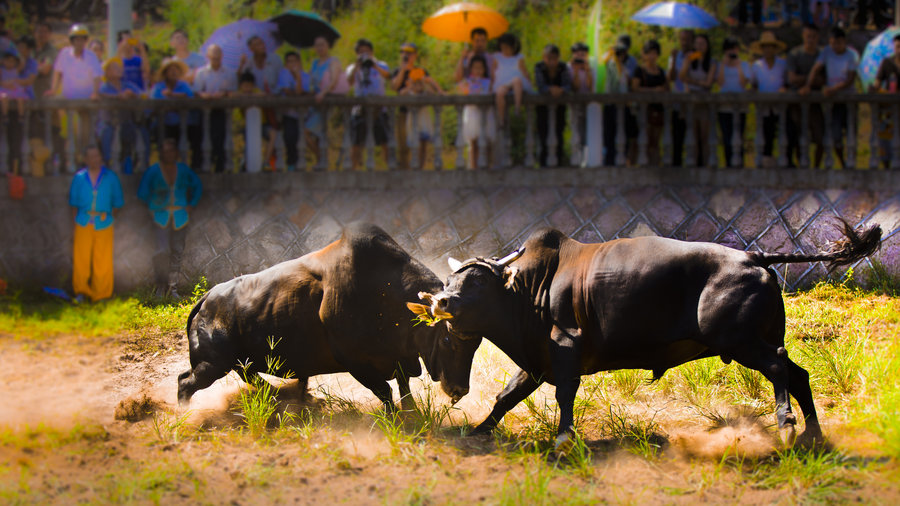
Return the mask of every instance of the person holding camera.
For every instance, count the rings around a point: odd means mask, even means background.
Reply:
[[[390,68],[385,62],[378,60],[374,57],[374,48],[372,42],[362,37],[356,42],[355,51],[357,58],[347,69],[348,80],[354,91],[354,97],[385,96],[385,79],[391,76]],[[362,150],[370,134],[367,130],[366,111],[364,107],[357,105],[351,110],[351,139],[352,143],[351,158],[352,166],[355,171],[362,161]],[[388,163],[388,118],[387,111],[383,108],[379,108],[373,113],[372,134],[375,146],[381,146],[386,164]]]
[[[573,92],[576,94],[589,94],[593,92],[594,84],[594,72],[588,60],[589,54],[589,46],[582,42],[577,42],[571,46],[571,58],[568,64],[570,73],[573,81]],[[577,128],[579,134],[580,146],[582,150],[587,146],[587,106],[581,106],[577,107],[572,107],[571,112],[573,128]]]
[[[719,108],[717,115],[722,138],[726,167],[742,168],[744,155],[743,145],[744,133],[746,122],[746,106],[726,105]],[[723,57],[716,73],[716,82],[719,88],[719,93],[744,93],[751,84],[752,71],[749,63],[741,60],[739,55],[740,43],[736,38],[728,37],[723,42]],[[735,114],[738,114],[737,133],[739,141],[737,162],[733,163],[735,126]]]
[[[415,43],[406,42],[401,45],[401,62],[398,68],[393,71],[391,79],[391,87],[399,95],[405,94],[406,90],[412,85],[412,76],[422,74],[423,85],[425,89],[434,93],[440,93],[440,86],[429,74],[427,70],[417,65],[418,52]],[[397,154],[397,165],[399,169],[409,169],[410,152],[407,139],[407,111],[406,107],[400,107],[396,116]]]

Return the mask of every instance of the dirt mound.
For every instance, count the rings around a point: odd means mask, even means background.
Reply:
[[[121,401],[115,409],[114,416],[115,420],[123,420],[134,423],[149,418],[162,407],[162,404],[144,393],[139,396],[131,397]]]

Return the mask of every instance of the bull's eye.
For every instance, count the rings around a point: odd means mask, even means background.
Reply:
[[[448,345],[450,344],[450,340],[449,336],[444,336],[442,340],[444,345]]]

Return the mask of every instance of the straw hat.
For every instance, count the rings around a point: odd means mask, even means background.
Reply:
[[[773,32],[769,31],[765,31],[760,35],[760,39],[753,42],[750,46],[751,53],[762,54],[763,47],[769,45],[775,46],[778,52],[784,51],[787,47],[785,43],[778,40]]]
[[[165,79],[165,75],[167,71],[170,67],[175,66],[179,68],[182,77],[188,74],[190,70],[188,66],[183,62],[174,58],[166,58],[162,62],[158,71],[157,78],[158,81],[161,81]]]
[[[124,69],[124,65],[122,59],[118,57],[112,57],[104,61],[102,65],[102,70],[104,74],[105,74],[110,65],[117,64]]]

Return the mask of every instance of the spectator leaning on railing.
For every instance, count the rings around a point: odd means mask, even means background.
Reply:
[[[284,66],[280,73],[277,86],[278,94],[292,96],[306,95],[312,92],[310,75],[303,70],[301,55],[294,51],[290,51],[284,55]],[[299,158],[298,144],[300,133],[301,119],[296,108],[283,111],[282,118],[284,143],[286,148],[286,162],[288,171],[295,171]]]
[[[879,66],[875,79],[869,91],[875,93],[879,92],[896,95],[900,93],[900,33],[892,39],[894,52],[890,57],[884,58]],[[894,123],[893,111],[891,107],[881,110],[879,141],[879,157],[886,169],[891,166],[893,131],[897,127]]]
[[[122,162],[122,172],[127,174],[132,172],[133,167],[136,136],[136,126],[134,120],[134,111],[127,109],[118,110],[114,107],[102,109],[99,114],[98,131],[104,163],[109,164],[112,156],[112,145],[117,127],[122,148],[120,154]],[[141,90],[131,82],[123,80],[123,67],[122,60],[118,57],[113,57],[103,63],[104,81],[99,90],[101,98],[111,100],[130,100],[141,95]]]
[[[513,95],[516,115],[521,113],[523,94],[532,92],[533,88],[521,50],[520,43],[517,37],[510,33],[505,33],[498,38],[499,52],[493,54],[493,66],[490,71],[497,107],[497,119],[501,128],[505,123],[506,109],[506,98],[509,93]]]
[[[689,94],[708,94],[711,90],[715,80],[718,63],[712,57],[709,37],[704,34],[697,34],[694,39],[694,52],[690,53],[683,63],[679,73],[679,78],[687,87]],[[693,129],[696,149],[696,166],[701,167],[706,166],[709,155],[709,107],[702,103],[693,105],[693,124],[687,127]]]
[[[346,72],[349,83],[353,88],[355,97],[376,96],[385,96],[385,80],[391,77],[390,68],[386,63],[374,57],[374,45],[367,39],[359,39],[354,47],[358,59],[349,65]],[[350,130],[352,149],[351,154],[352,166],[354,170],[360,165],[362,158],[362,149],[366,142],[367,129],[366,124],[366,115],[362,106],[354,106],[351,112],[351,119]],[[387,111],[383,107],[372,112],[373,118],[372,134],[375,146],[382,146],[383,155],[387,165],[389,160],[387,147],[389,127]]]
[[[27,91],[20,76],[21,59],[14,45],[9,45],[2,54],[2,61],[0,61],[0,113],[2,113],[2,121],[6,126],[5,130],[9,149],[7,155],[7,167],[14,169],[20,160],[21,150],[22,128],[21,124],[25,113],[25,101],[29,99]],[[13,115],[10,114],[10,101],[14,102]]]
[[[693,52],[694,34],[693,30],[683,29],[678,32],[679,48],[673,51],[668,61],[667,79],[672,85],[675,93],[687,93],[687,86],[679,79],[679,73],[688,55]],[[677,103],[672,109],[672,119],[670,128],[672,133],[672,165],[678,167],[683,164],[683,152],[687,125],[684,113]]]
[[[278,79],[282,68],[282,63],[278,56],[268,54],[264,41],[258,36],[253,36],[246,42],[252,54],[250,59],[246,59],[246,55],[242,55],[238,71],[238,75],[248,71],[254,75],[256,87],[262,91],[264,95],[269,96],[277,94]],[[275,142],[280,135],[281,126],[276,111],[270,108],[266,108],[262,110],[264,117],[263,134],[266,141],[266,145],[263,158],[264,162],[268,162],[273,153]]]
[[[158,81],[150,93],[150,98],[157,99],[189,98],[194,97],[193,91],[188,83],[181,79],[189,70],[183,62],[170,58],[163,61],[159,70]],[[191,150],[191,165],[199,168],[202,164],[202,134],[199,116],[193,111],[189,111],[186,118],[187,130],[186,134]],[[176,143],[180,142],[181,134],[181,113],[176,110],[168,110],[162,116],[164,138],[175,139]]]
[[[33,31],[35,43],[34,58],[38,64],[38,72],[34,84],[34,94],[37,98],[46,96],[48,91],[52,89],[53,83],[54,63],[58,53],[57,49],[49,42],[52,32],[50,25],[44,21],[40,21],[35,24]],[[45,140],[46,124],[48,117],[43,111],[35,110],[30,114],[30,121],[29,136],[42,144]],[[63,151],[59,125],[59,117],[56,113],[49,115],[51,126],[51,141],[54,146],[44,146],[44,150],[52,148],[58,153]]]
[[[550,44],[543,49],[542,61],[536,64],[534,69],[535,81],[535,86],[540,94],[558,98],[572,91],[572,79],[567,64],[560,62],[560,51],[557,46]],[[539,162],[541,166],[548,166],[549,150],[548,135],[550,128],[550,107],[552,107],[555,115],[555,128],[553,133],[556,142],[555,151],[556,164],[563,165],[563,135],[566,124],[566,108],[563,104],[554,106],[540,106],[536,107],[537,124],[540,146]]]
[[[725,163],[727,167],[743,167],[744,154],[743,143],[746,120],[746,108],[742,105],[723,105],[719,109],[717,114],[725,157]],[[737,39],[729,37],[723,43],[723,56],[718,68],[716,79],[720,93],[745,93],[751,81],[751,69],[748,63],[740,59],[739,50],[740,44]],[[739,140],[738,153],[738,162],[733,164],[733,155],[734,115],[738,113],[738,136]]]
[[[808,122],[803,125],[802,108],[798,104],[788,105],[787,132],[787,154],[789,167],[798,167],[801,160],[800,134],[803,129],[811,143],[815,145],[815,151],[812,167],[819,168],[824,152],[823,144],[824,116],[821,106],[817,104],[810,104],[808,108]],[[787,59],[789,88],[797,92],[806,85],[815,64],[819,57],[820,51],[818,44],[819,40],[819,28],[815,25],[810,23],[805,25],[802,31],[803,43],[789,52]],[[820,90],[824,81],[820,73],[812,79],[811,90]]]
[[[44,95],[55,96],[61,94],[64,99],[99,99],[99,89],[102,73],[101,64],[94,53],[86,49],[89,33],[86,27],[77,24],[72,26],[69,32],[69,39],[73,46],[65,48],[59,52],[54,64],[53,82],[50,90],[46,91]],[[89,111],[78,111],[79,118],[77,134],[69,130],[68,135],[75,135],[79,141],[76,147],[76,162],[89,144],[92,131]],[[70,124],[75,125],[74,121]]]
[[[664,93],[669,91],[669,86],[666,74],[658,64],[661,48],[657,40],[651,39],[644,44],[642,51],[642,64],[635,70],[632,80],[631,89],[636,92],[653,93]],[[646,119],[639,117],[639,121],[645,120],[644,126],[647,132],[647,149],[648,161],[652,167],[661,163],[659,143],[661,133],[664,122],[664,108],[662,104],[652,103],[647,106],[647,114]],[[631,153],[629,158],[631,163],[635,163],[635,154]]]
[[[589,46],[582,42],[577,42],[571,46],[571,57],[568,63],[569,71],[572,76],[573,82],[573,92],[577,94],[590,94],[594,92],[594,70],[591,65],[589,59]],[[579,147],[577,148],[583,150],[588,145],[587,132],[587,115],[589,105],[575,107],[571,112],[573,128],[578,128]]]
[[[628,46],[620,36],[606,62],[606,71],[605,92],[611,94],[623,94],[628,93],[630,85],[630,74],[627,63],[633,57],[628,54]],[[616,166],[617,149],[616,145],[619,127],[618,112],[618,107],[626,107],[622,105],[617,105],[613,103],[607,103],[603,107],[604,166]],[[636,120],[633,116],[623,111],[623,117],[625,121],[624,130],[637,129]]]
[[[477,105],[466,105],[463,109],[463,117],[462,122],[463,136],[468,145],[469,155],[468,170],[475,170],[478,166],[480,145],[479,140],[484,138],[487,143],[493,142],[496,132],[496,122],[494,112],[488,108],[483,109]],[[475,55],[469,61],[469,68],[466,72],[468,76],[458,84],[459,92],[465,95],[488,95],[492,93],[487,61],[482,55]]]
[[[207,55],[208,63],[196,71],[193,87],[196,96],[203,98],[223,98],[237,90],[237,77],[233,71],[224,67],[222,63],[223,54],[221,48],[215,44],[211,44],[207,49]],[[225,144],[228,110],[221,108],[214,108],[209,111],[209,134],[211,146],[211,161],[214,171],[218,173],[224,172],[226,164],[226,157]]]
[[[404,94],[411,83],[411,75],[417,75],[421,71],[425,85],[434,90],[440,90],[439,86],[429,74],[427,70],[417,65],[418,49],[414,43],[406,42],[401,45],[400,49],[401,63],[392,73],[391,84],[392,89],[400,95]],[[407,137],[407,118],[408,112],[406,107],[399,107],[396,116],[397,168],[403,170],[408,169],[410,157],[409,144]]]
[[[855,92],[854,85],[856,78],[859,61],[858,53],[847,45],[846,33],[840,27],[835,27],[830,30],[829,46],[821,51],[815,65],[811,71],[806,86],[800,90],[800,94],[808,94],[817,73],[824,70],[826,77],[826,84],[822,91],[826,97],[836,94],[851,94]],[[841,167],[845,167],[843,147],[844,134],[848,127],[849,115],[849,106],[845,103],[836,102],[831,107],[831,121],[828,125],[836,154]]]
[[[349,90],[349,85],[341,63],[337,58],[331,55],[332,42],[324,37],[317,37],[314,42],[314,51],[317,57],[312,61],[310,72],[312,87],[316,102],[321,102],[328,94],[345,95]],[[317,168],[322,158],[322,154],[319,149],[321,141],[327,133],[327,126],[320,110],[313,110],[307,117],[305,127],[307,131],[307,141],[309,149],[313,152],[316,158]]]
[[[754,89],[762,93],[783,93],[786,89],[787,65],[784,59],[777,57],[778,53],[784,51],[786,45],[775,37],[774,33],[767,31],[761,34],[760,39],[751,45],[751,52],[755,54],[763,54],[763,57],[756,61],[752,67],[753,74],[752,81]],[[762,167],[773,167],[775,164],[773,156],[775,139],[777,134],[780,117],[775,106],[762,106],[763,154]],[[778,149],[786,149],[783,145]]]

